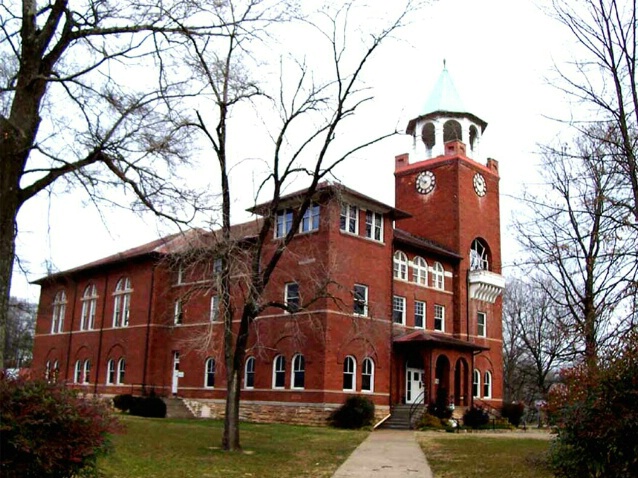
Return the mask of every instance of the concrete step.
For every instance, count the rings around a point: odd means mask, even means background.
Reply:
[[[190,418],[195,418],[191,411],[184,403],[181,398],[163,398],[164,403],[166,403],[167,411],[166,418],[179,418],[183,419]]]

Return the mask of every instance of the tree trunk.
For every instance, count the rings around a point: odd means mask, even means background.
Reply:
[[[239,419],[240,391],[240,381],[239,370],[234,366],[232,371],[227,367],[228,372],[227,385],[227,396],[225,404],[224,429],[222,441],[222,446],[224,450],[233,451],[237,451],[241,450],[240,442]]]

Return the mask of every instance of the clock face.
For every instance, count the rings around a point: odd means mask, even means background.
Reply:
[[[436,181],[435,174],[431,171],[422,172],[417,176],[415,186],[417,191],[421,194],[428,194],[434,189]]]
[[[487,192],[486,183],[484,178],[480,173],[476,173],[473,179],[473,183],[475,191],[478,196],[483,197],[486,193]]]

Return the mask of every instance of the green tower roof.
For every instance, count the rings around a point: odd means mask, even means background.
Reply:
[[[423,115],[441,111],[447,112],[466,113],[467,111],[455,87],[444,61],[444,67],[422,111]]]

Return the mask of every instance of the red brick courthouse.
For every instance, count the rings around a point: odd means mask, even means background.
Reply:
[[[331,297],[318,298],[294,313],[271,307],[255,321],[243,373],[242,416],[255,420],[317,423],[353,393],[368,396],[375,402],[379,415],[386,415],[392,405],[430,402],[443,393],[458,409],[478,401],[499,407],[502,397],[502,293],[498,163],[490,158],[481,163],[479,149],[486,123],[464,109],[445,69],[421,115],[408,123],[407,132],[412,138],[412,152],[395,157],[395,207],[390,206],[341,185],[322,184],[267,290],[267,299],[294,306],[306,304],[317,284],[329,276]],[[203,271],[173,266],[170,257],[191,237],[204,232],[194,230],[184,236],[171,236],[37,281],[41,288],[33,366],[46,376],[100,395],[154,391],[160,395],[180,397],[199,416],[217,416],[224,411],[225,379],[218,300],[215,289],[215,259]],[[298,197],[293,193],[283,200],[271,243],[287,231]],[[260,213],[256,206],[254,222],[236,226],[236,233],[249,240]]]

